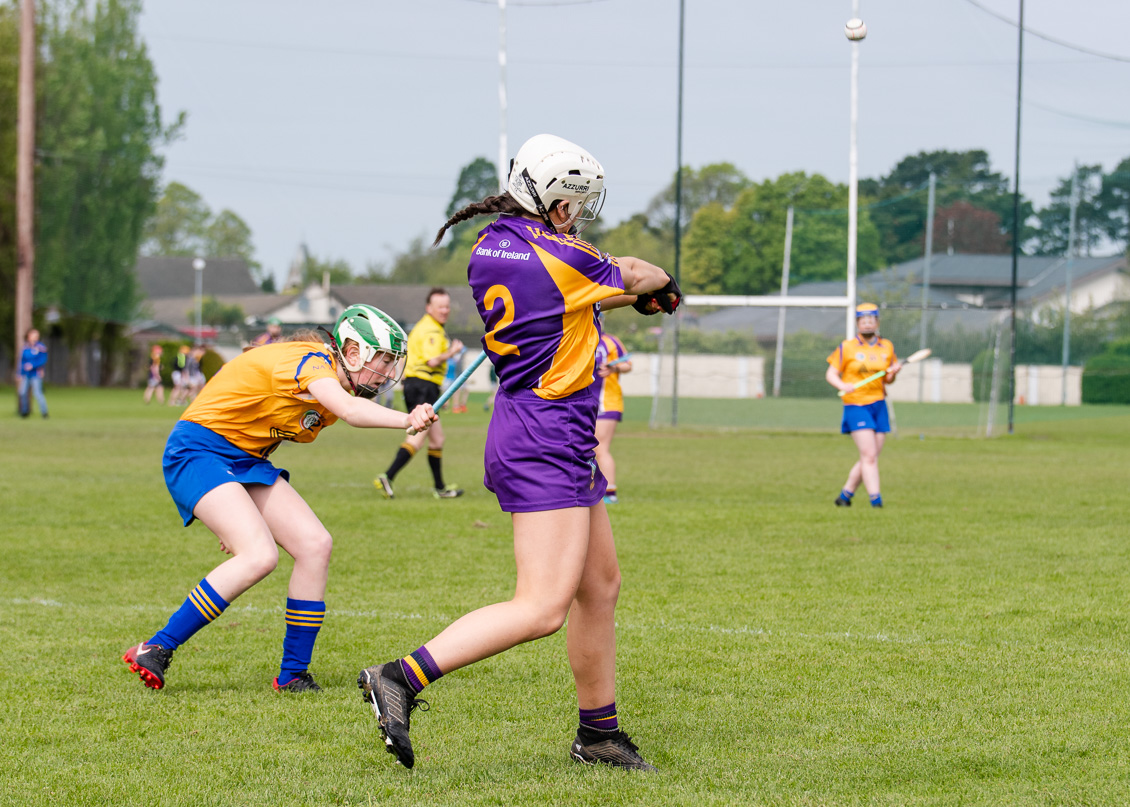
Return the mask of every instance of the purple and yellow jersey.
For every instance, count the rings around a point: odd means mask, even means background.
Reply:
[[[511,393],[526,389],[547,400],[563,398],[589,387],[594,380],[595,352],[600,336],[596,303],[623,293],[623,282],[617,261],[577,237],[553,233],[542,223],[525,217],[504,215],[480,232],[469,263],[468,278],[474,299],[487,331],[481,343],[496,369],[501,388]]]
[[[837,349],[828,357],[827,362],[838,370],[843,381],[850,384],[855,384],[881,370],[886,370],[897,360],[892,343],[887,339],[877,338],[874,345],[857,336],[843,341]],[[881,377],[859,389],[844,395],[843,402],[847,405],[866,405],[885,399],[885,385]]]
[[[229,362],[211,379],[184,413],[181,419],[196,423],[223,437],[233,445],[255,456],[267,458],[283,440],[302,443],[312,442],[323,427],[335,423],[338,418],[315,400],[302,397],[311,382],[323,378],[338,380],[334,359],[324,345],[314,342],[281,342],[266,345],[243,353]]]
[[[598,398],[598,416],[606,412],[624,412],[623,396],[618,373],[612,372],[608,377],[604,378],[597,376],[592,389]],[[603,364],[617,359],[623,356],[626,352],[620,340],[610,334],[604,333],[601,337],[596,350],[595,363],[597,367]]]

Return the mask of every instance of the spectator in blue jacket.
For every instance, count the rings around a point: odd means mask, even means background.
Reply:
[[[40,340],[40,334],[37,329],[32,328],[27,331],[21,355],[18,382],[19,412],[21,417],[28,417],[30,413],[30,395],[34,394],[37,405],[43,418],[48,418],[48,409],[43,390],[44,369],[48,356],[47,348]]]

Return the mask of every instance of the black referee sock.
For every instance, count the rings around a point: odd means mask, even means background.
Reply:
[[[406,443],[402,443],[391,466],[386,470],[386,475],[391,481],[402,468],[411,460],[415,453],[413,447]]]
[[[428,449],[428,460],[434,479],[436,490],[444,490],[444,485],[442,469],[442,449]]]

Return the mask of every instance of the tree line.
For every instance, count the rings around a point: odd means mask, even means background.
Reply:
[[[722,294],[767,294],[779,290],[787,208],[795,208],[790,276],[793,283],[841,279],[846,271],[848,187],[816,174],[793,172],[755,183],[730,162],[682,169],[681,243],[681,282],[687,292]],[[860,180],[857,263],[861,275],[924,255],[927,220],[927,189],[931,172],[937,177],[933,245],[936,253],[1009,254],[1014,203],[1009,178],[992,169],[987,151],[954,152],[941,150],[905,157],[885,176]],[[1130,229],[1130,156],[1106,172],[1099,164],[1079,167],[1076,213],[1076,253],[1126,250]],[[638,256],[669,268],[674,265],[675,178],[642,211],[613,226],[599,219],[583,236],[610,254]],[[383,271],[369,271],[367,280],[404,283],[463,282],[468,248],[478,227],[471,222],[459,225],[439,249],[431,250],[423,237],[416,239]],[[1021,252],[1033,255],[1065,255],[1067,250],[1072,176],[1068,173],[1051,193],[1049,204],[1038,210],[1022,195],[1019,208]],[[462,170],[447,215],[466,204],[497,192],[497,171],[488,159],[479,157]]]

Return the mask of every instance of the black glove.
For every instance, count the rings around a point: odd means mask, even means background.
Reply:
[[[669,279],[668,283],[658,291],[638,295],[637,299],[632,305],[640,314],[651,315],[659,312],[649,309],[649,303],[654,300],[661,310],[667,314],[673,314],[680,304],[682,299],[681,290],[672,276],[666,272]]]

